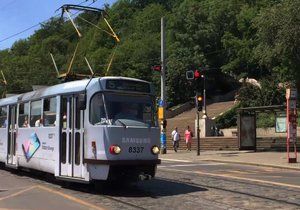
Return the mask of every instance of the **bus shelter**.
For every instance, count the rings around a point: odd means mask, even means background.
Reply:
[[[257,138],[256,128],[257,128],[256,124],[257,114],[262,113],[272,113],[276,116],[285,116],[284,115],[286,108],[284,105],[275,105],[271,106],[251,107],[242,108],[239,108],[237,112],[238,114],[238,123],[237,121],[238,129],[238,139],[239,149],[242,150],[256,150],[256,144]],[[284,125],[285,119],[285,118],[283,117],[281,121]],[[282,126],[277,125],[280,130]],[[276,123],[274,121],[274,126],[277,127]]]

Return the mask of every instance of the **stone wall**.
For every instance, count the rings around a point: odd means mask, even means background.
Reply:
[[[193,108],[194,108],[194,104],[191,102],[187,102],[183,104],[182,104],[179,106],[173,109],[172,108],[168,110],[166,110],[166,117],[167,119],[172,118],[180,114]]]

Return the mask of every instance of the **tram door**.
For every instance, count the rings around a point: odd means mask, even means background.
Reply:
[[[83,118],[84,112],[78,108],[78,95],[72,95],[70,96],[63,96],[61,102],[62,100],[61,115],[61,127],[60,150],[60,175],[65,176],[77,178],[84,178],[83,169]]]
[[[9,107],[9,111],[8,128],[8,136],[7,153],[7,164],[10,165],[16,165],[16,106],[11,106]]]

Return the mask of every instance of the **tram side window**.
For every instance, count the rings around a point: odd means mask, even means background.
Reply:
[[[23,127],[29,127],[28,116],[29,118],[29,103],[25,103],[23,104],[19,104],[19,115],[18,124],[20,128]]]
[[[40,99],[39,101],[35,101],[31,102],[31,106],[30,107],[31,111],[30,126],[33,127],[38,127],[42,125],[43,120],[41,115],[42,113],[41,114],[42,106],[42,102]]]
[[[0,127],[2,128],[6,128],[7,126],[7,107],[0,107],[0,125],[1,125]]]
[[[47,127],[50,126],[55,126],[56,122],[56,98],[54,97],[52,98],[44,99],[43,116],[43,125]]]
[[[94,95],[91,100],[90,111],[90,120],[91,124],[96,125],[107,124],[106,116],[104,108],[103,98],[101,93],[98,93]]]

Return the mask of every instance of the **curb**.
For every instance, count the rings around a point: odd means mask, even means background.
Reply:
[[[239,164],[243,165],[260,166],[273,168],[286,169],[298,171],[300,171],[300,167],[298,168],[286,166],[275,165],[269,164],[253,163],[238,161],[232,161],[220,160],[210,159],[206,159],[201,161],[206,161],[217,162],[226,163]]]

